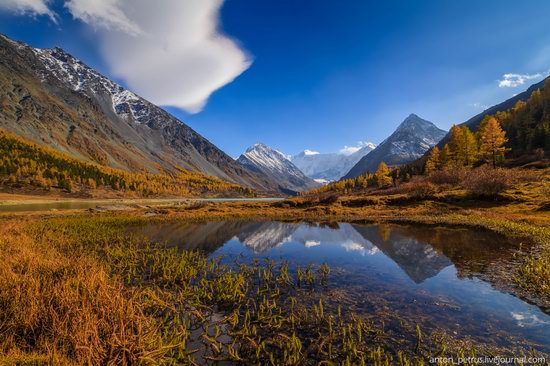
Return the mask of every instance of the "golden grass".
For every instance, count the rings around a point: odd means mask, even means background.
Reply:
[[[155,336],[155,324],[143,314],[143,310],[133,297],[118,281],[112,280],[102,267],[92,258],[86,255],[70,256],[64,255],[55,247],[34,240],[15,223],[1,229],[0,248],[4,262],[0,270],[0,302],[2,309],[0,320],[2,337],[1,348],[9,360],[52,360],[56,363],[103,364],[110,360],[128,364],[142,360],[157,352],[160,338]]]

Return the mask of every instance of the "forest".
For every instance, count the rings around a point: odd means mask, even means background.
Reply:
[[[232,195],[249,196],[254,194],[251,189],[226,182],[220,179],[202,174],[181,169],[175,174],[153,174],[142,172],[130,172],[81,161],[48,148],[36,144],[0,129],[0,188],[5,189],[16,189],[29,186],[47,191],[58,190],[69,193],[82,192],[99,189],[113,190],[121,193],[146,197],[158,195],[196,196],[204,194]]]

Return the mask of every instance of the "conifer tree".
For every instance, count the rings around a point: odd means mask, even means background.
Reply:
[[[442,150],[441,150],[439,159],[440,163],[440,168],[444,168],[448,166],[449,164],[450,151],[449,146],[448,144],[445,144]]]
[[[425,172],[428,176],[429,175],[440,168],[440,151],[439,149],[436,145],[431,151],[428,159],[425,166]]]
[[[462,137],[461,146],[459,151],[460,159],[465,166],[469,166],[473,165],[475,161],[478,154],[478,143],[474,133],[466,126],[462,126]]]
[[[491,162],[493,167],[496,168],[497,162],[503,158],[505,153],[510,150],[503,146],[507,141],[505,132],[501,127],[498,121],[493,117],[489,117],[483,121],[479,131],[480,147],[479,153],[481,158]]]
[[[392,179],[390,175],[390,170],[386,164],[386,163],[382,161],[379,165],[375,175],[378,187],[386,187],[392,184]]]
[[[454,124],[450,130],[450,140],[448,144],[449,150],[448,160],[452,163],[458,165],[463,165],[464,163],[463,158],[462,160],[463,155],[461,151],[463,140],[463,132],[462,128]]]

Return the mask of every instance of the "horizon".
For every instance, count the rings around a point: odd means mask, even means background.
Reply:
[[[400,2],[396,5],[346,2],[338,6],[308,1],[298,4],[285,1],[230,1],[204,9],[199,5],[167,3],[164,13],[156,13],[142,3],[132,13],[123,1],[115,12],[104,12],[93,4],[77,1],[28,2],[34,7],[22,8],[19,0],[10,0],[0,4],[0,32],[38,48],[59,47],[123,86],[167,110],[231,156],[238,156],[257,141],[292,156],[306,150],[331,153],[357,148],[368,141],[380,145],[411,112],[445,130],[525,90],[548,75],[550,67],[550,38],[545,32],[545,9],[550,10],[550,4],[541,1],[523,5],[524,13],[499,2],[440,4],[434,1],[419,5]],[[183,34],[178,22],[198,11],[206,11],[208,15]],[[167,70],[148,70],[147,53],[158,55]],[[145,60],[124,60],[124,55],[140,55]],[[201,48],[189,48],[192,42],[200,42]],[[168,14],[174,9],[191,13]],[[210,29],[219,37],[213,41]]]

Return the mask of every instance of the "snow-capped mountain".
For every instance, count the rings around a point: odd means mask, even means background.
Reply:
[[[198,171],[246,186],[272,191],[276,189],[276,185],[246,169],[188,126],[164,110],[110,80],[60,48],[38,49],[0,35],[0,96],[3,106],[0,110],[0,127],[39,143],[44,144],[75,157],[113,167],[134,171],[147,171],[155,173],[164,171],[175,172],[182,168],[193,171]]]
[[[424,153],[434,146],[446,135],[446,131],[440,129],[431,122],[423,119],[412,113],[401,123],[392,135],[385,140],[371,152],[360,159],[343,178],[353,178],[358,176],[367,172],[374,172],[382,161],[391,166],[395,166],[407,163],[415,160],[424,155]]]
[[[356,151],[351,154],[337,153],[320,153],[310,150],[306,150],[292,157],[291,160],[305,175],[319,182],[325,182],[338,180],[343,176],[364,156],[374,149],[376,145],[369,142]]]
[[[257,143],[248,148],[237,160],[241,164],[252,171],[264,175],[268,180],[276,182],[284,190],[299,192],[319,186],[316,182],[309,178],[289,160],[284,154],[261,143]]]
[[[103,76],[93,69],[87,66],[58,47],[51,49],[45,49],[33,48],[32,50],[45,65],[45,69],[38,71],[41,77],[42,82],[47,82],[48,76],[52,75],[62,82],[66,83],[75,91],[82,91],[85,95],[88,91],[97,94],[105,94],[110,97],[112,110],[120,116],[128,119],[136,123],[150,123],[152,119],[156,119],[158,123],[163,124],[169,122],[155,111],[155,106],[135,94]]]

